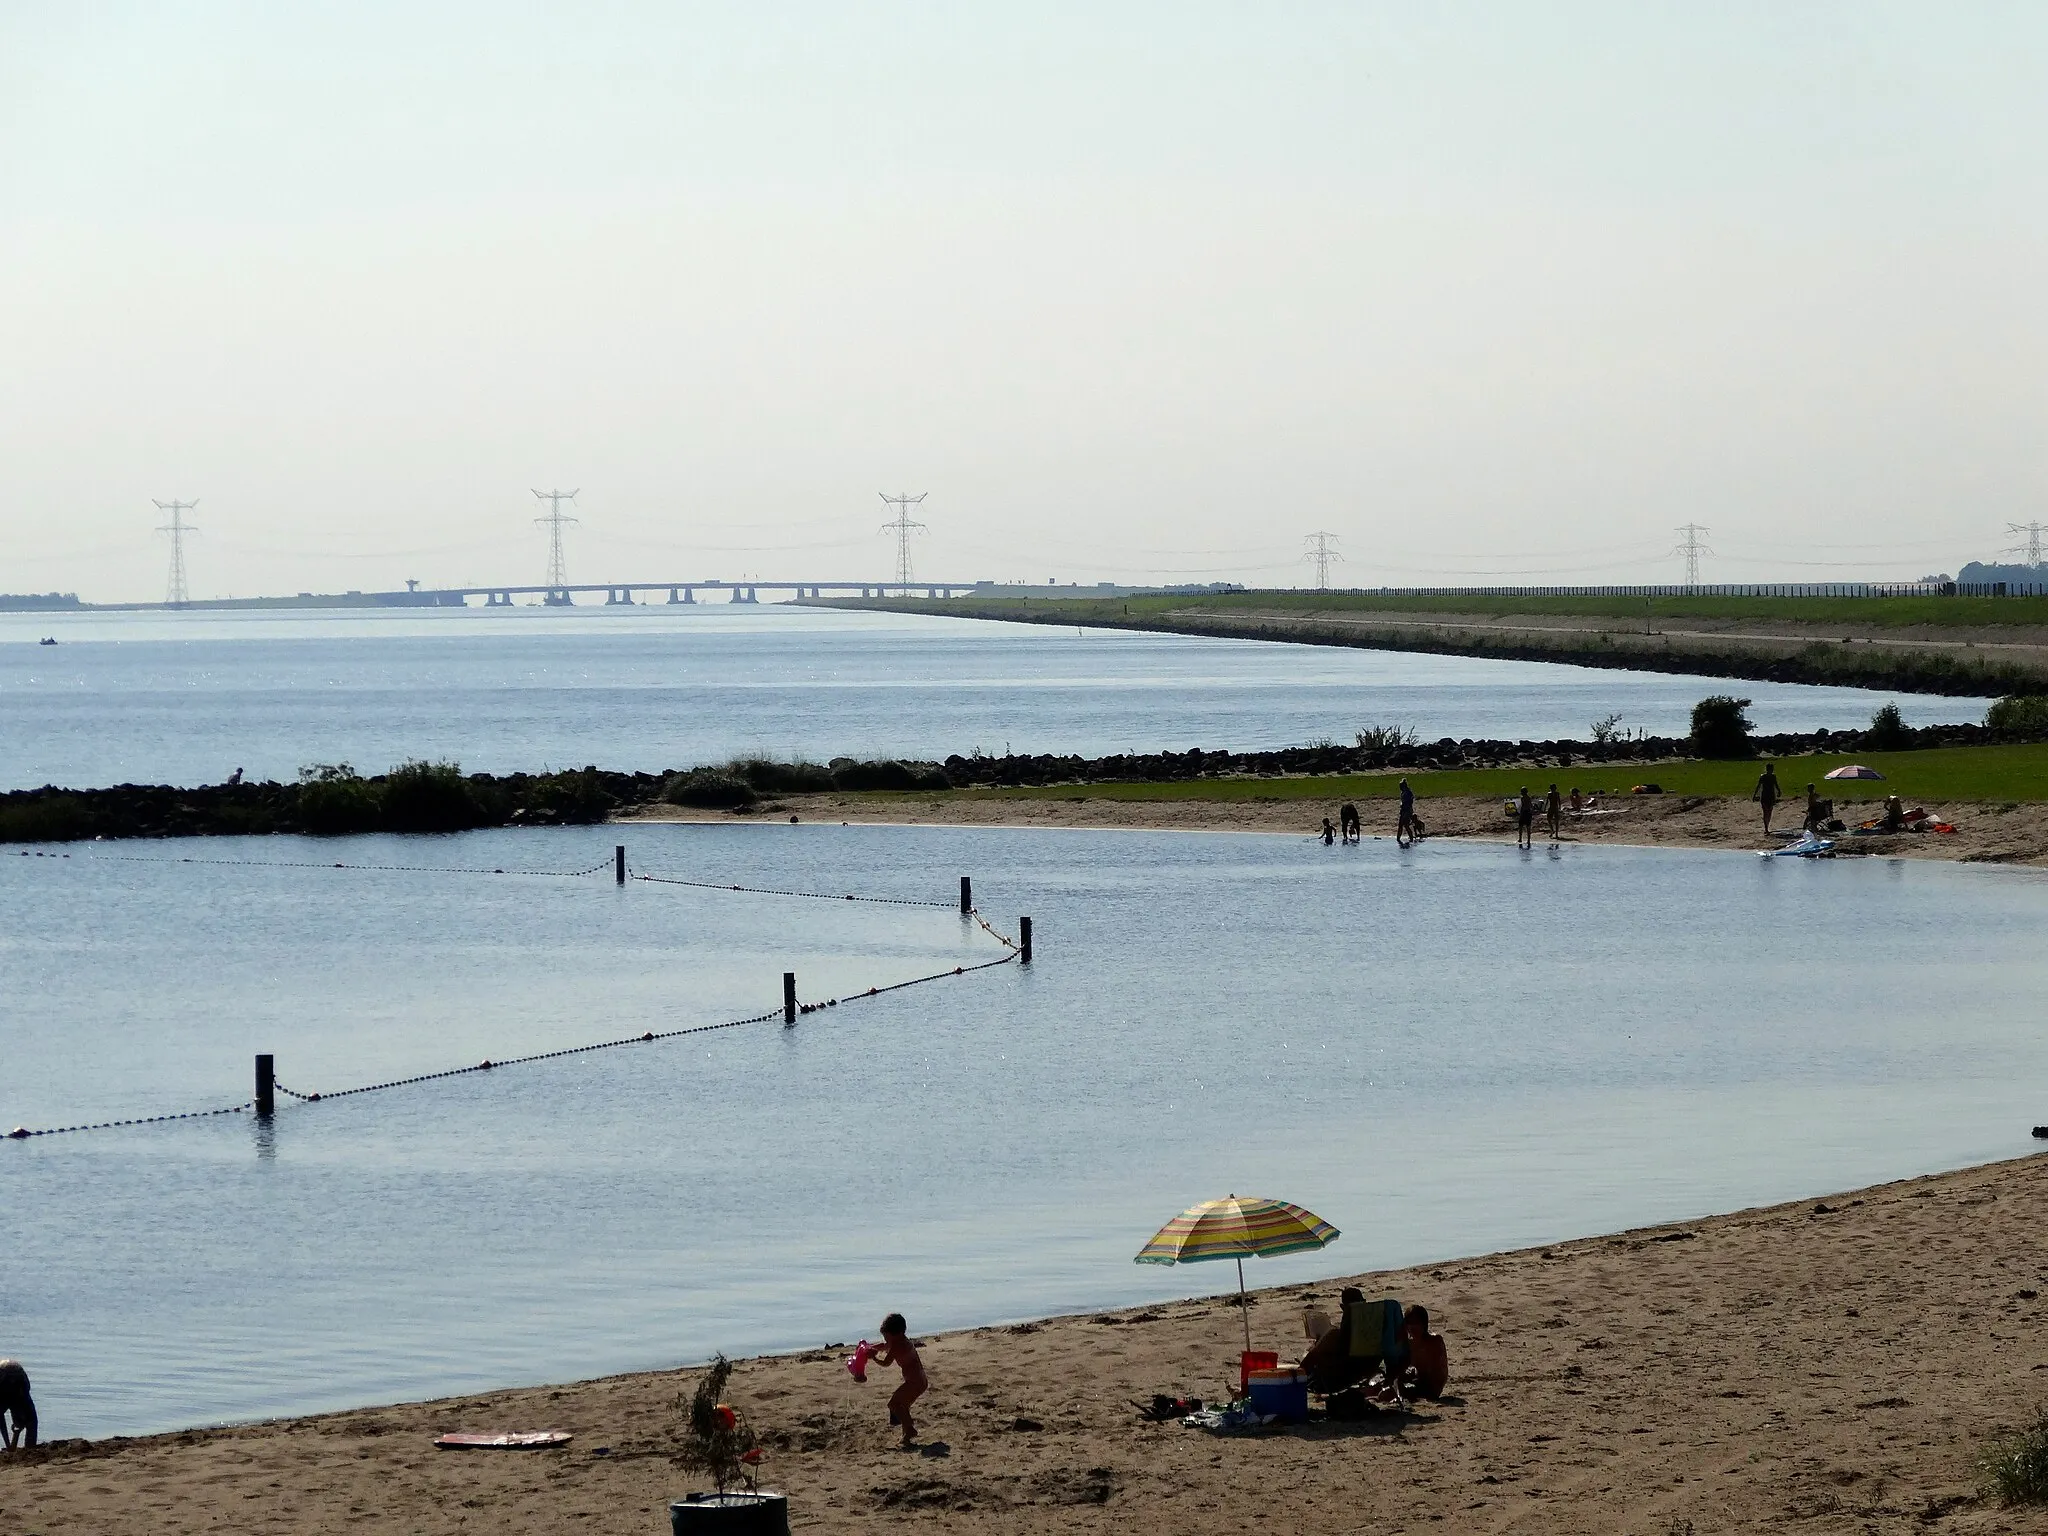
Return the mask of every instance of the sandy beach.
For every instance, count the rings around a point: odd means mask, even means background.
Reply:
[[[779,797],[764,803],[744,819],[800,819],[851,823],[1032,826],[1102,829],[1194,830],[1310,835],[1324,816],[1336,817],[1338,802],[1293,798],[1260,798],[1248,787],[1244,799],[1125,799],[1100,789],[1078,787],[1023,795],[984,791],[888,795],[827,794]],[[1782,844],[1762,835],[1757,806],[1735,797],[1663,795],[1617,797],[1606,802],[1607,814],[1565,820],[1560,844],[1609,843],[1628,845],[1761,850]],[[1836,838],[1843,856],[1880,856],[2048,866],[2048,803],[1980,804],[1915,802],[1957,829],[1956,833]],[[1515,834],[1498,798],[1488,796],[1427,798],[1418,803],[1432,836],[1512,842]],[[636,808],[621,821],[731,821],[735,814],[658,805]],[[1389,801],[1361,803],[1365,841],[1393,838],[1395,811]],[[1774,825],[1797,827],[1802,800],[1782,805]],[[1851,807],[1855,816],[1876,815],[1879,805]]]
[[[2047,1260],[2037,1237],[2048,1217],[2048,1159],[2027,1158],[1842,1195],[1354,1279],[1369,1291],[1427,1304],[1452,1353],[1450,1393],[1409,1415],[1228,1437],[1142,1420],[1132,1403],[1160,1392],[1216,1396],[1233,1367],[1240,1332],[1236,1309],[1212,1299],[941,1335],[925,1342],[934,1391],[919,1409],[924,1451],[896,1450],[883,1412],[887,1385],[852,1383],[837,1347],[741,1363],[729,1392],[770,1444],[767,1483],[790,1492],[797,1530],[852,1531],[904,1526],[975,1533],[1292,1531],[1626,1533],[2048,1532],[2048,1511],[1999,1508],[1980,1499],[1972,1468],[1980,1446],[2048,1408]],[[702,1482],[672,1463],[677,1402],[693,1375],[679,1370],[138,1440],[66,1441],[0,1459],[0,1530],[31,1536],[208,1532],[649,1533],[666,1529],[665,1502]],[[1332,1306],[1340,1280],[1256,1293],[1250,1321],[1255,1342],[1292,1350],[1306,1301]],[[437,1432],[569,1430],[566,1449],[523,1453],[437,1453]],[[820,1323],[831,1341],[861,1331],[851,1319]],[[1344,1245],[1362,1257],[1371,1237],[1357,1232]]]

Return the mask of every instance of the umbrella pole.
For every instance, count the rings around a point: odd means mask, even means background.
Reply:
[[[1248,1299],[1246,1295],[1242,1264],[1242,1255],[1236,1258],[1240,1290],[1240,1307],[1244,1330],[1246,1354],[1250,1352],[1251,1346],[1249,1327]]]

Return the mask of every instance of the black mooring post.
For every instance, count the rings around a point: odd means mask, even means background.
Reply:
[[[626,849],[624,845],[616,845],[615,850],[615,883],[622,886],[626,880]]]
[[[795,972],[786,972],[783,976],[783,1006],[786,1027],[793,1026],[797,1019],[798,1009]]]
[[[260,1116],[271,1116],[274,1112],[274,1056],[270,1054],[258,1054],[255,1058],[255,1081],[254,1104],[255,1112]]]
[[[960,879],[960,910],[963,915],[970,915],[973,907],[972,899],[971,878],[963,875]]]
[[[1019,918],[1020,930],[1019,955],[1020,963],[1029,964],[1033,957],[1032,919],[1027,916]]]

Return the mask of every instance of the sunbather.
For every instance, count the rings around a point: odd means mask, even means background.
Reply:
[[[1397,1407],[1405,1402],[1404,1388],[1432,1397],[1440,1394],[1447,1379],[1447,1356],[1441,1338],[1429,1333],[1426,1308],[1407,1307],[1392,1299],[1367,1302],[1355,1287],[1343,1290],[1343,1322],[1318,1340],[1301,1361],[1314,1391],[1327,1394],[1381,1379],[1375,1395]]]

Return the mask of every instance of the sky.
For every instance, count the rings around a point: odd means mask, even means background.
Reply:
[[[579,490],[565,555],[571,581],[882,580],[894,566],[881,493],[925,493],[915,570],[930,580],[1313,582],[1305,537],[1335,534],[1337,585],[1679,581],[1678,525],[1706,526],[1705,581],[1908,579],[1997,556],[2011,523],[2048,518],[2048,6],[1981,4],[1137,4],[26,4],[0,4],[0,591],[75,590],[90,601],[162,598],[169,554],[155,500],[197,500],[187,554],[192,596],[543,581],[548,550],[533,489]]]

